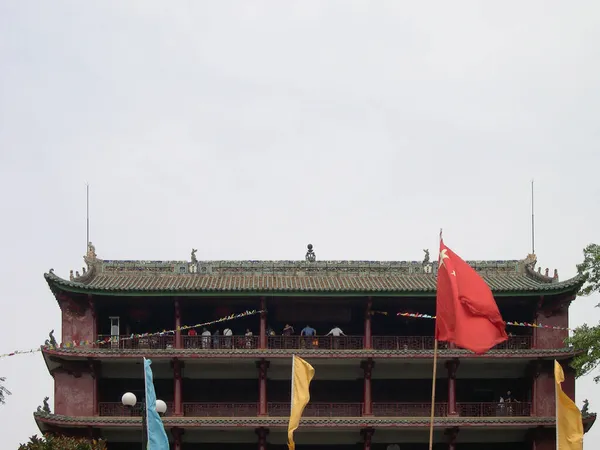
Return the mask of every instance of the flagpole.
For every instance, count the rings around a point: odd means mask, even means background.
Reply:
[[[555,389],[555,414],[556,440],[556,450],[560,450],[559,446],[559,433],[558,412],[558,384],[556,381],[556,373],[554,379]],[[556,361],[555,359],[555,363],[556,365]],[[556,372],[556,368],[555,371]]]
[[[433,432],[434,428],[435,406],[435,393],[436,389],[437,367],[438,346],[437,333],[437,317],[436,319],[436,324],[434,340],[433,372],[431,402],[430,420],[429,435],[429,450],[433,450]],[[440,229],[439,239],[441,244],[442,238],[442,229]]]

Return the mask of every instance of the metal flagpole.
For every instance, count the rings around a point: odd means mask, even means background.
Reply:
[[[430,424],[429,431],[429,450],[433,450],[433,433],[434,427],[435,405],[435,394],[436,388],[437,368],[438,345],[437,334],[437,317],[436,319],[436,325],[434,339],[434,347],[433,370],[432,388],[431,399]],[[442,238],[442,229],[440,229],[440,234],[439,236],[441,244]]]
[[[531,185],[531,230],[532,250],[532,254],[535,254],[535,232],[534,211],[534,181],[532,178]]]
[[[90,240],[90,234],[89,227],[90,223],[89,214],[89,183],[86,183],[86,254],[88,253],[87,252]]]

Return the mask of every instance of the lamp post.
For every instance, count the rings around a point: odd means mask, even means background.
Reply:
[[[128,408],[132,411],[137,402],[137,397],[132,392],[128,392],[122,395],[122,404]],[[142,413],[142,430],[143,434],[142,439],[142,449],[145,450],[147,449],[147,442],[146,409],[146,405],[144,402]],[[156,402],[156,410],[161,416],[165,414],[167,410],[167,405],[163,400],[157,399]]]

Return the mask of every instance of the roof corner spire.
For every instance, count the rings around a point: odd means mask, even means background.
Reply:
[[[316,260],[316,255],[313,250],[313,246],[312,244],[308,244],[307,246],[307,250],[308,250],[305,256],[305,260],[308,262],[315,262]]]

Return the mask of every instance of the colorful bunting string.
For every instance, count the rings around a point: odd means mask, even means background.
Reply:
[[[133,334],[127,337],[119,337],[120,341],[157,336],[174,335],[179,330],[186,330],[204,327],[224,322],[238,319],[262,313],[265,310],[251,310],[236,314],[232,314],[212,321],[186,326],[182,326],[176,329],[159,331],[159,332],[137,334]],[[29,354],[39,352],[43,349],[52,350],[58,348],[69,348],[94,345],[106,343],[110,343],[111,337],[108,337],[94,341],[87,340],[67,342],[56,345],[42,345],[42,347],[25,350],[17,350],[10,353],[0,354],[0,359],[7,357],[16,355]]]
[[[216,320],[187,326],[182,326],[177,329],[160,331],[151,333],[133,334],[127,337],[120,337],[119,340],[128,340],[158,336],[173,335],[179,330],[183,331],[212,325],[262,313],[265,310],[251,310],[236,314],[229,315]],[[69,348],[109,343],[111,338],[107,337],[96,341],[87,341],[87,340],[62,343],[56,346],[50,345],[44,345],[40,347],[26,350],[17,350],[10,353],[0,354],[0,359],[11,356],[18,355],[30,354],[39,352],[43,349]],[[557,330],[574,331],[566,327],[551,326],[538,323],[518,322],[514,321],[507,321],[506,324],[510,326],[537,328],[553,330]],[[406,317],[418,319],[428,319],[435,320],[436,316],[426,314],[402,312],[398,312],[395,316],[402,317]],[[389,315],[387,311],[371,311],[372,316],[373,314]]]
[[[548,325],[544,325],[541,323],[533,323],[523,322],[507,321],[505,325],[513,326],[548,329],[572,331],[572,329],[565,327],[552,326]],[[397,316],[414,318],[421,319],[430,319],[435,320],[437,316],[433,315],[414,313],[409,313],[397,312]],[[388,315],[384,312],[377,312],[376,313]]]

